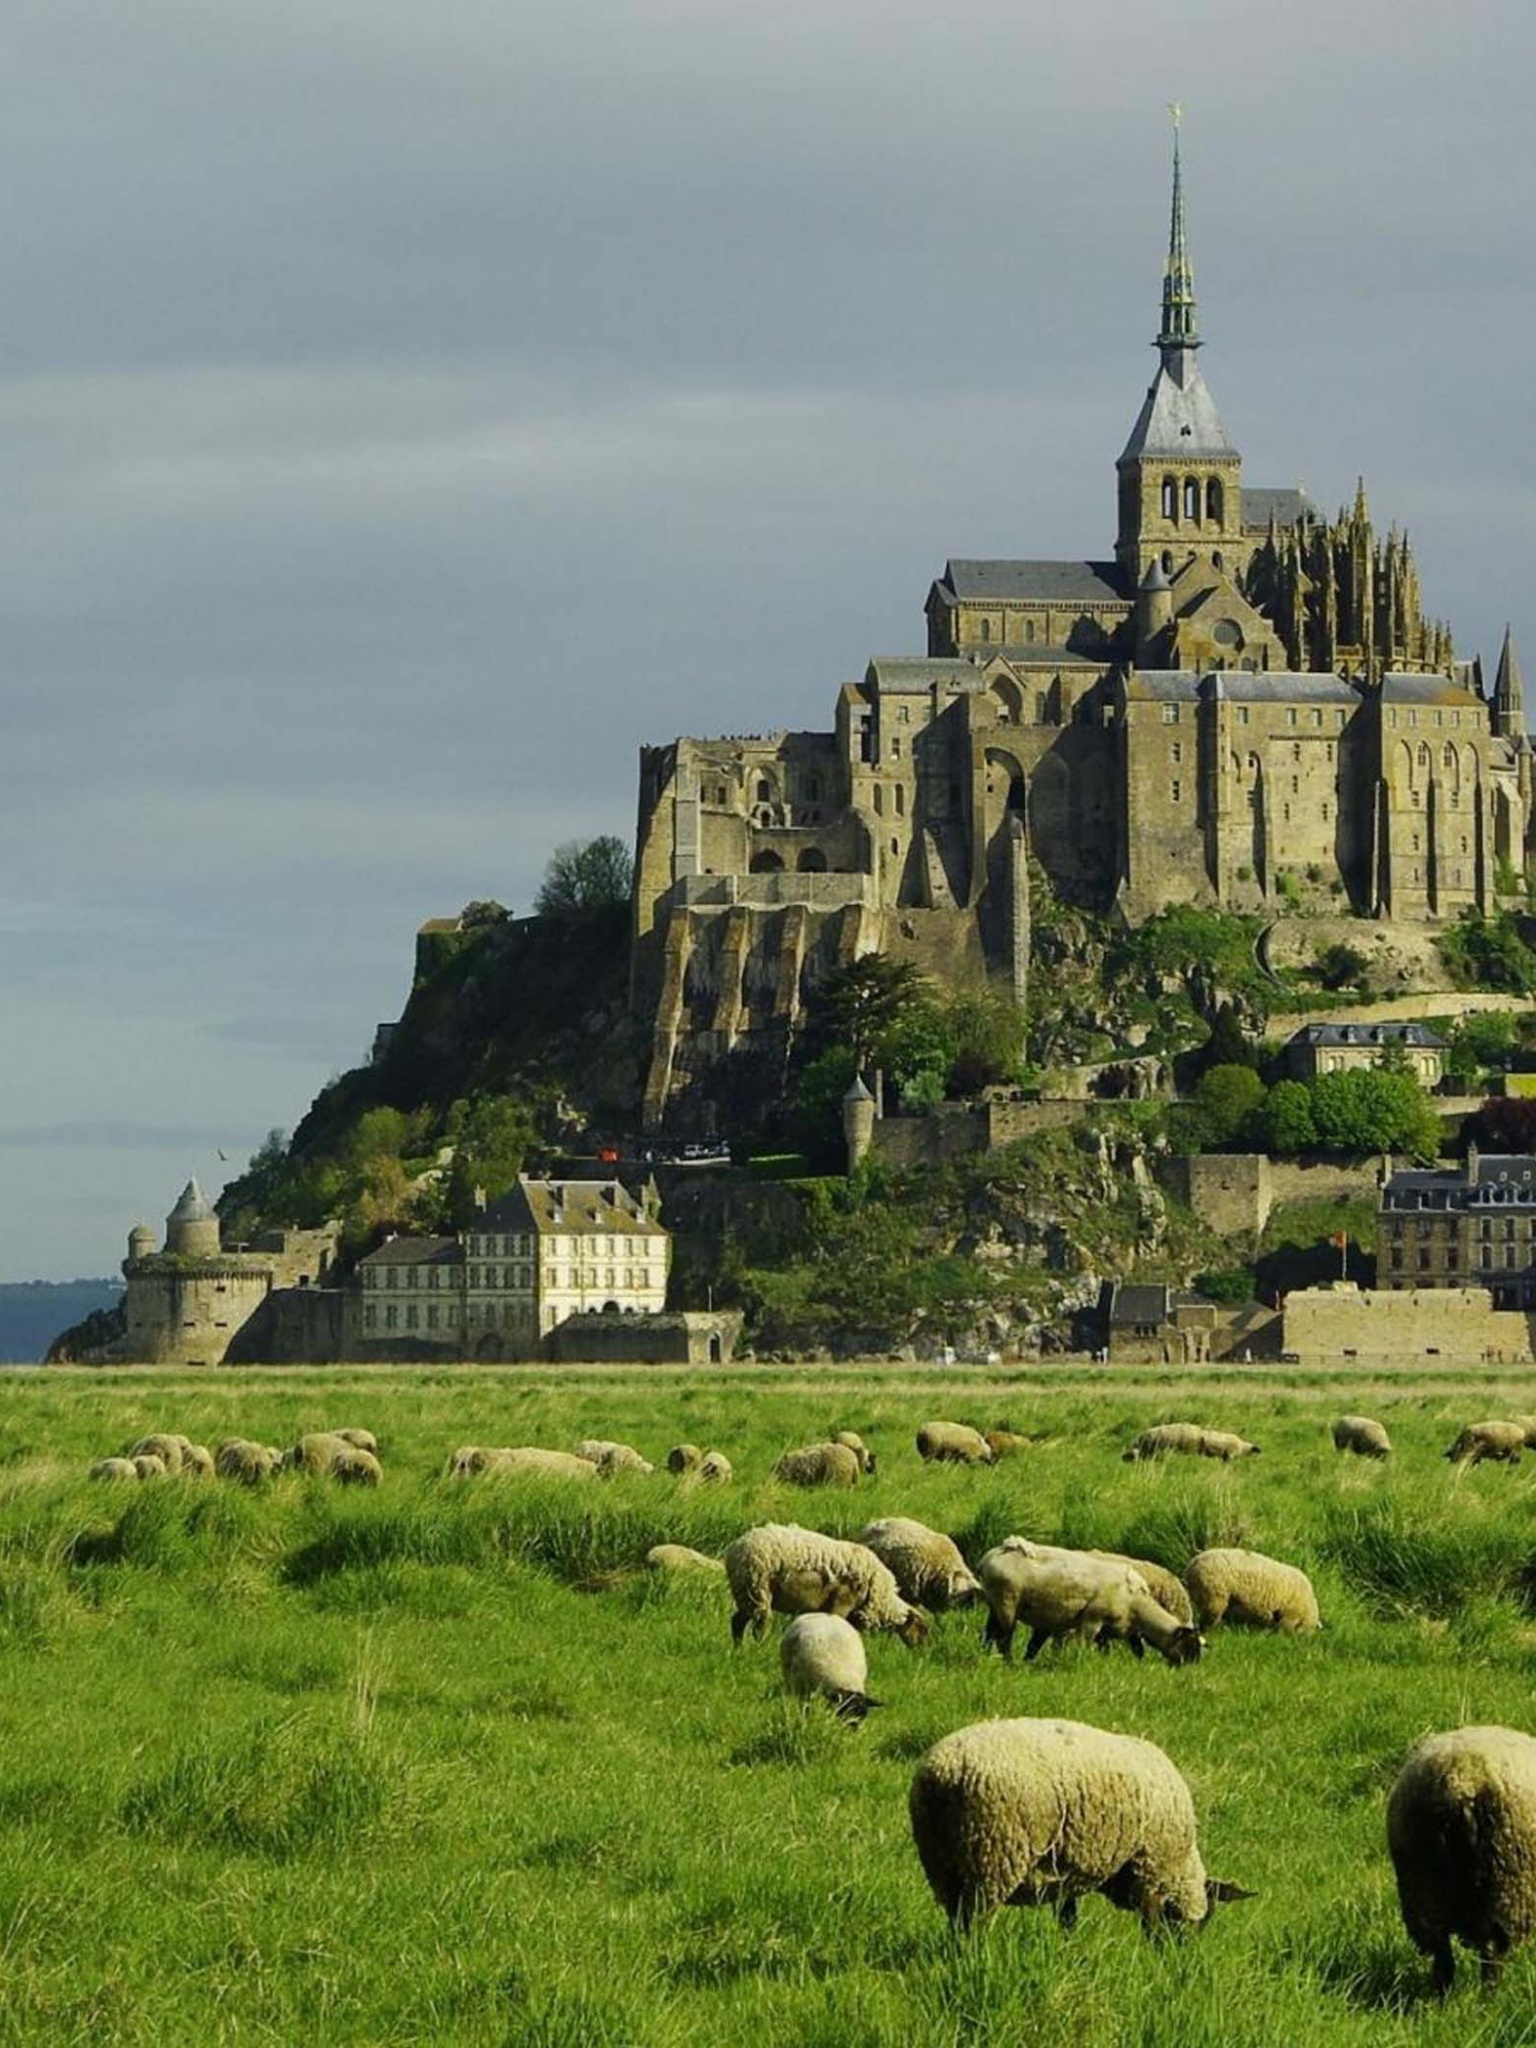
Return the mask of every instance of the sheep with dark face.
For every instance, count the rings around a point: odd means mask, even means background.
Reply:
[[[1520,1420],[1490,1420],[1466,1426],[1445,1453],[1446,1458],[1459,1465],[1473,1465],[1485,1461],[1517,1463],[1527,1443],[1526,1428]]]
[[[861,1473],[867,1476],[873,1476],[876,1470],[876,1456],[856,1432],[845,1430],[835,1433],[831,1441],[852,1451],[858,1460]]]
[[[878,1704],[868,1693],[867,1657],[862,1636],[847,1620],[824,1612],[798,1615],[788,1626],[780,1643],[781,1670],[787,1690],[801,1699],[824,1698],[840,1718],[859,1722]]]
[[[1066,1557],[1084,1555],[1125,1566],[1142,1576],[1157,1603],[1182,1622],[1189,1623],[1194,1620],[1193,1606],[1183,1582],[1176,1574],[1158,1562],[1135,1556],[1095,1549],[1080,1551],[1039,1544],[1018,1536],[1008,1536],[997,1548],[1017,1550],[1028,1556],[1043,1557]]]
[[[948,1462],[989,1465],[995,1462],[997,1454],[985,1436],[970,1426],[938,1419],[921,1424],[916,1437],[916,1449],[924,1462]]]
[[[983,1556],[977,1571],[990,1612],[983,1639],[1009,1656],[1017,1626],[1022,1622],[1032,1630],[1025,1661],[1033,1661],[1047,1642],[1073,1636],[1106,1647],[1115,1640],[1127,1641],[1138,1659],[1149,1642],[1171,1665],[1197,1662],[1204,1644],[1197,1630],[1160,1605],[1141,1575],[1122,1563],[1080,1552],[1032,1556],[1014,1547],[1000,1546]]]
[[[946,1736],[919,1763],[908,1802],[917,1852],[934,1897],[958,1926],[1005,1905],[1050,1904],[1070,1927],[1082,1896],[1096,1891],[1119,1907],[1139,1912],[1147,1929],[1202,1925],[1218,1899],[1252,1896],[1235,1886],[1208,1879],[1198,1846],[1195,1814],[1188,1785],[1166,1754],[1149,1742],[1065,1720],[1021,1719],[980,1722]]]
[[[1214,1548],[1198,1553],[1186,1571],[1185,1582],[1202,1628],[1221,1624],[1270,1629],[1283,1633],[1311,1633],[1321,1628],[1318,1605],[1310,1579],[1300,1568],[1252,1551],[1234,1548]]]
[[[930,1627],[926,1614],[903,1599],[893,1574],[868,1548],[793,1525],[764,1524],[749,1531],[726,1548],[725,1564],[733,1596],[732,1637],[738,1644],[747,1630],[760,1637],[767,1631],[771,1614],[829,1613],[845,1618],[858,1630],[892,1629],[912,1648],[925,1640]]]
[[[857,1540],[873,1551],[893,1572],[904,1598],[918,1605],[937,1609],[960,1605],[981,1597],[982,1587],[951,1538],[907,1517],[891,1517],[875,1521],[861,1530]]]
[[[1383,1459],[1391,1455],[1392,1447],[1389,1435],[1381,1423],[1366,1417],[1347,1415],[1336,1420],[1332,1426],[1332,1440],[1336,1450],[1376,1459]]]
[[[833,1441],[790,1450],[781,1455],[774,1468],[774,1476],[788,1484],[806,1488],[823,1486],[852,1487],[858,1484],[862,1468],[858,1453],[848,1445]]]

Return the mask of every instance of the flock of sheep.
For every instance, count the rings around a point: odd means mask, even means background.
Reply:
[[[718,1559],[674,1542],[653,1546],[645,1561],[654,1572],[711,1573],[730,1587],[732,1641],[766,1634],[774,1612],[791,1617],[779,1650],[785,1690],[858,1722],[872,1709],[864,1635],[889,1630],[912,1648],[927,1641],[931,1611],[983,1603],[985,1644],[1009,1657],[1018,1627],[1028,1628],[1027,1661],[1053,1641],[1125,1642],[1139,1659],[1149,1645],[1175,1667],[1200,1661],[1209,1628],[1236,1625],[1300,1635],[1322,1626],[1310,1579],[1297,1566],[1243,1548],[1204,1549],[1180,1578],[1153,1560],[1005,1537],[971,1567],[952,1538],[906,1516],[870,1521],[853,1541],[780,1522],[748,1528]],[[937,1742],[919,1761],[908,1800],[916,1851],[934,1896],[957,1925],[1005,1904],[1050,1904],[1066,1926],[1089,1891],[1140,1914],[1147,1928],[1202,1924],[1217,1901],[1253,1895],[1205,1874],[1189,1786],[1168,1756],[1151,1743],[1065,1719],[998,1719],[967,1726]],[[1427,1737],[1408,1755],[1388,1800],[1387,1831],[1404,1924],[1442,1991],[1454,1976],[1453,1937],[1475,1950],[1490,1981],[1509,1951],[1536,1929],[1536,1739],[1509,1728],[1469,1727]],[[233,1438],[212,1452],[182,1436],[155,1432],[90,1468],[103,1481],[218,1476],[253,1486],[285,1470],[376,1487],[383,1473],[374,1436],[350,1428],[304,1435],[285,1450]],[[461,1446],[447,1461],[451,1479],[534,1477],[594,1481],[655,1470],[630,1444],[587,1438],[571,1449]],[[847,1432],[782,1454],[773,1477],[799,1487],[853,1487],[876,1470],[876,1456],[857,1434]],[[1123,1455],[1129,1462],[1187,1454],[1229,1461],[1260,1452],[1242,1436],[1187,1422],[1145,1429]],[[923,1460],[988,1466],[1024,1447],[1024,1437],[937,1420],[919,1428],[916,1447]],[[1459,1465],[1517,1458],[1536,1438],[1535,1417],[1468,1425],[1445,1454]],[[667,1470],[687,1484],[729,1484],[734,1470],[724,1453],[681,1443],[668,1452]],[[1388,1432],[1372,1418],[1343,1416],[1332,1427],[1336,1449],[1374,1459],[1392,1455]]]

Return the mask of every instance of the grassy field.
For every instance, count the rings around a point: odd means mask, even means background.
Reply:
[[[1536,1407],[1536,1391],[1484,1375],[1415,1386],[1277,1378],[959,1375],[888,1369],[735,1374],[701,1385],[667,1372],[20,1374],[0,1379],[0,2043],[415,2043],[487,2048],[947,2048],[968,2045],[1512,2044],[1536,2041],[1536,1944],[1486,1996],[1469,1964],[1443,2007],[1402,1933],[1383,1838],[1383,1798],[1405,1749],[1421,1731],[1486,1720],[1536,1728],[1536,1628],[1521,1591],[1536,1545],[1536,1461],[1455,1474],[1439,1455],[1462,1421]],[[775,1642],[731,1650],[723,1588],[656,1583],[636,1568],[650,1543],[670,1537],[715,1550],[755,1520],[797,1519],[842,1532],[899,1511],[951,1530],[973,1557],[1007,1531],[1131,1550],[1179,1567],[1208,1542],[1250,1542],[1312,1572],[1327,1626],[1311,1641],[1217,1633],[1193,1670],[1073,1648],[1009,1667],[981,1653],[976,1615],[943,1617],[925,1651],[873,1639],[870,1683],[887,1705],[857,1731],[780,1699]],[[1260,1893],[1185,1941],[1144,1941],[1133,1918],[1091,1899],[1070,1936],[1045,1912],[1011,1912],[958,1941],[927,1894],[909,1838],[905,1798],[915,1758],[942,1733],[1008,1713],[1066,1715],[1158,1741],[1192,1782],[1209,1868]],[[367,1497],[296,1479],[261,1492],[175,1481],[119,1490],[84,1482],[86,1462],[153,1428],[288,1441],[303,1428],[353,1423],[381,1436],[386,1482]],[[597,1489],[442,1481],[444,1457],[459,1442],[570,1444],[588,1432],[632,1440],[659,1462],[680,1437],[728,1451],[739,1479],[728,1493],[685,1493],[661,1473]],[[781,1448],[854,1427],[882,1454],[880,1476],[854,1494],[788,1494],[766,1476]],[[1241,1428],[1266,1454],[1238,1465],[1125,1466],[1117,1454],[1140,1426],[1176,1416]],[[1022,1429],[1032,1448],[992,1472],[923,1468],[911,1442],[930,1414]],[[1399,1447],[1390,1469],[1334,1458],[1325,1425],[1345,1409],[1381,1415]]]

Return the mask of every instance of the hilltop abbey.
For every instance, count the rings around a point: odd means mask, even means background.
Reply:
[[[1032,859],[1061,898],[1138,920],[1175,902],[1275,913],[1307,899],[1384,919],[1423,922],[1494,907],[1499,888],[1523,878],[1535,796],[1518,665],[1507,633],[1491,695],[1476,664],[1456,661],[1449,628],[1422,615],[1418,571],[1406,535],[1376,537],[1362,485],[1351,507],[1329,522],[1298,489],[1250,488],[1203,374],[1176,133],[1157,370],[1116,465],[1117,538],[1111,560],[950,560],[927,594],[927,657],[880,658],[838,692],[834,731],[675,742],[641,750],[634,1001],[655,1028],[644,1111],[656,1126],[729,1054],[787,1052],[805,992],[830,966],[879,948],[953,980],[988,975],[1026,991]]]

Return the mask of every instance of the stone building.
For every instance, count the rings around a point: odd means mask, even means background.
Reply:
[[[699,1119],[727,1096],[732,1065],[756,1066],[755,1089],[784,1066],[809,988],[832,967],[882,949],[949,981],[989,978],[1023,997],[1029,956],[1031,863],[1064,899],[1136,920],[1185,902],[1271,915],[1310,902],[1393,920],[1426,921],[1491,907],[1524,870],[1534,791],[1519,666],[1507,633],[1492,693],[1477,662],[1456,661],[1448,628],[1423,614],[1418,567],[1406,534],[1376,535],[1363,488],[1332,522],[1298,488],[1253,488],[1204,380],[1177,141],[1156,373],[1117,462],[1114,552],[1095,560],[950,560],[926,596],[927,655],[876,659],[837,692],[833,730],[677,741],[641,750],[632,1000],[653,1033],[644,1109],[648,1126]]]
[[[1385,1175],[1379,1205],[1377,1284],[1382,1291],[1479,1288],[1489,1291],[1495,1310],[1526,1310],[1536,1305],[1536,1156],[1482,1154],[1472,1145],[1462,1169],[1401,1170]]]
[[[1303,1082],[1327,1073],[1379,1067],[1385,1058],[1400,1058],[1425,1089],[1436,1088],[1444,1076],[1445,1041],[1426,1025],[1409,1022],[1362,1024],[1326,1022],[1304,1026],[1293,1034],[1283,1049],[1288,1075]]]
[[[398,1355],[400,1347],[438,1349],[455,1356],[463,1341],[465,1249],[456,1237],[395,1236],[358,1261],[356,1273],[360,1298],[357,1319],[358,1348],[365,1354]]]

